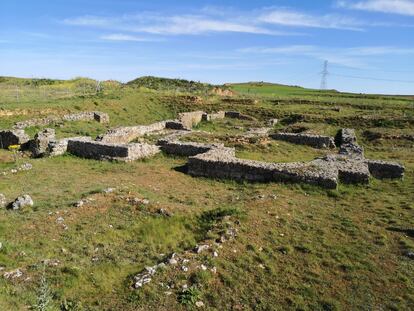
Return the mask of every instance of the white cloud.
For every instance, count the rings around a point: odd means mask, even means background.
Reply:
[[[111,17],[106,17],[89,15],[66,19],[62,22],[67,25],[108,29],[115,31],[143,33],[147,33],[159,35],[195,35],[213,33],[240,33],[270,35],[302,35],[300,34],[284,30],[279,26],[288,27],[319,28],[328,28],[354,30],[360,30],[365,23],[356,20],[348,17],[337,15],[311,15],[291,10],[272,8],[254,10],[250,12],[239,12],[213,7],[207,7],[202,9],[196,14],[187,14],[167,15],[160,13],[146,12],[135,14],[123,15]]]
[[[364,1],[353,2],[345,1],[338,1],[338,5],[341,7],[359,10],[373,11],[377,12],[390,13],[404,15],[414,16],[414,1],[410,0],[368,0]]]
[[[227,17],[228,18],[215,18],[202,15],[187,15],[165,16],[148,13],[149,14],[126,15],[113,18],[92,16],[90,15],[62,20],[64,24],[75,26],[84,26],[134,32],[148,33],[160,35],[188,35],[225,32],[232,32],[256,34],[277,35],[285,35],[285,32],[275,31],[258,26],[251,21],[241,21]]]
[[[233,32],[259,34],[276,34],[270,30],[255,26],[251,24],[206,18],[202,16],[197,16],[185,15],[183,16],[177,16],[166,18],[164,22],[159,24],[138,28],[136,29],[145,32],[156,34],[169,34],[173,35],[188,34],[199,34],[211,32]]]
[[[312,45],[289,45],[291,46],[268,47],[251,47],[237,50],[241,53],[262,54],[271,54],[289,56],[301,56],[314,58],[320,60],[328,60],[329,62],[349,67],[358,68],[362,68],[367,67],[366,62],[376,56],[391,55],[407,55],[414,54],[414,48],[404,48],[388,46],[355,47],[347,48],[342,48],[320,47]]]
[[[119,33],[115,33],[117,34],[110,34],[101,36],[100,38],[104,40],[113,41],[122,41],[139,42],[143,42],[160,41],[159,39],[147,38],[130,35]]]
[[[361,25],[362,27],[363,23],[352,18],[347,17],[338,15],[332,15],[332,14],[316,16],[317,15],[311,15],[300,12],[290,10],[282,9],[274,9],[271,11],[263,14],[259,17],[259,21],[266,23],[271,24],[294,27],[326,28],[340,29],[353,30],[362,30]]]
[[[73,18],[68,18],[63,20],[63,23],[68,25],[81,26],[92,26],[101,27],[110,26],[114,21],[115,20],[105,17],[101,17],[89,15],[84,15],[86,16],[82,16]]]

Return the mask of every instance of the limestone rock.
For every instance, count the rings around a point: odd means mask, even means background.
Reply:
[[[28,142],[30,138],[25,132],[23,129],[15,129],[11,130],[4,130],[0,131],[0,148],[7,149],[12,145],[20,145],[24,144]]]
[[[25,194],[17,198],[16,199],[15,201],[11,203],[9,208],[13,210],[18,210],[27,207],[31,207],[35,204],[34,203],[32,199],[29,195]]]
[[[0,193],[0,208],[3,208],[7,206],[7,202],[6,198],[4,194]]]
[[[31,142],[30,147],[32,154],[33,157],[42,157],[48,154],[49,150],[49,144],[51,141],[55,141],[55,130],[50,128],[46,128],[36,134],[33,141]]]

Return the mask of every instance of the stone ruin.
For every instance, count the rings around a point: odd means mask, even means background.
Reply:
[[[30,140],[30,137],[25,133],[23,129],[14,129],[10,130],[4,130],[0,131],[0,148],[4,149],[8,149],[10,146],[15,145],[22,145],[26,143]]]
[[[92,112],[84,112],[71,114],[67,114],[61,117],[55,116],[50,116],[43,118],[39,118],[31,119],[24,121],[18,122],[12,127],[15,129],[25,129],[26,127],[39,126],[46,126],[55,123],[63,122],[84,121],[92,121],[94,120],[100,123],[109,123],[109,116],[107,113],[96,111]]]
[[[80,157],[99,160],[123,161],[127,162],[152,156],[161,151],[157,146],[144,143],[117,144],[101,142],[102,141],[94,141],[86,139],[69,139],[67,147],[67,151],[72,154]]]
[[[189,157],[187,165],[189,175],[196,176],[225,179],[244,180],[252,182],[301,182],[320,186],[329,189],[335,189],[339,182],[348,183],[368,183],[371,175],[376,178],[402,178],[404,174],[404,167],[397,163],[366,159],[362,147],[357,144],[355,131],[351,129],[341,129],[335,137],[306,134],[284,133],[268,134],[270,128],[253,129],[245,135],[266,137],[319,148],[332,148],[339,147],[339,152],[335,154],[329,154],[308,162],[272,163],[242,159],[236,158],[235,149],[226,147],[222,144],[206,144],[180,141],[179,137],[186,133],[190,133],[191,128],[203,120],[209,121],[226,117],[247,120],[256,120],[253,118],[234,111],[226,112],[222,111],[210,114],[200,111],[192,112],[179,114],[178,119],[163,121],[148,125],[142,126],[119,127],[108,131],[94,140],[89,137],[76,137],[57,140],[53,129],[46,129],[38,133],[33,140],[29,143],[33,156],[57,156],[67,152],[80,157],[99,160],[130,161],[150,157],[161,151],[170,154]],[[27,143],[28,139],[23,130],[0,131],[0,138],[4,145],[11,144]],[[158,141],[156,145],[144,143],[131,143],[136,139],[150,133],[164,134],[171,133]],[[81,116],[73,116],[74,120]]]
[[[271,139],[280,140],[296,144],[305,145],[310,146],[316,148],[336,148],[334,138],[327,136],[316,135],[308,134],[286,133],[276,133],[270,135]]]

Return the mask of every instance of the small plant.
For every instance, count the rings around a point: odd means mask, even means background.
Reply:
[[[48,283],[45,275],[45,271],[44,271],[41,278],[40,283],[40,284],[37,295],[37,302],[35,306],[34,304],[34,310],[39,311],[44,311],[51,310],[52,298],[52,297]]]
[[[78,302],[71,300],[65,300],[67,299],[63,300],[60,306],[60,310],[63,311],[79,311],[83,310],[82,305]]]
[[[15,163],[17,163],[19,158],[19,155],[20,145],[11,145],[7,148],[13,153],[13,158]]]
[[[185,289],[178,294],[178,301],[180,304],[187,305],[194,305],[199,299],[201,294],[197,287],[193,286],[192,287]]]

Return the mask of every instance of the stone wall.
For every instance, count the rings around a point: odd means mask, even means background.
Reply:
[[[350,158],[343,155],[336,154],[333,154],[318,158],[310,162],[311,163],[318,166],[323,166],[329,168],[338,172],[338,179],[342,182],[348,184],[367,184],[369,181],[370,173],[368,169],[368,165],[364,161],[360,161],[359,159]]]
[[[204,153],[214,148],[225,147],[221,144],[206,144],[191,142],[181,142],[177,140],[171,140],[163,139],[158,141],[158,144],[163,152],[170,154],[182,156],[194,156],[201,153]]]
[[[4,130],[0,131],[0,148],[7,149],[12,145],[22,145],[28,142],[30,138],[22,129],[15,129],[11,130]]]
[[[199,176],[223,179],[246,180],[252,182],[302,182],[321,186],[325,188],[333,189],[337,187],[337,172],[330,167],[319,166],[307,163],[270,163],[248,160],[239,159],[235,157],[233,148],[214,148],[209,151],[189,158],[188,165],[188,173],[193,176]]]
[[[377,160],[366,160],[370,173],[376,178],[380,179],[387,178],[402,178],[404,175],[405,168],[401,164],[393,162],[388,162]]]
[[[347,156],[354,157],[360,157],[360,158],[364,157],[364,151],[362,147],[357,144],[357,140],[356,136],[355,131],[354,129],[350,129],[344,128],[339,131],[336,137],[336,140],[340,147],[339,153]]]
[[[224,119],[225,117],[225,111],[218,111],[220,112],[213,113],[207,114],[209,113],[204,113],[202,117],[203,121],[211,121],[219,119]]]
[[[181,113],[178,115],[178,119],[184,126],[184,128],[189,129],[190,129],[194,126],[195,126],[201,122],[204,114],[206,113],[202,111],[196,111],[192,112]]]
[[[269,136],[276,140],[280,140],[285,141],[296,144],[306,145],[311,146],[315,148],[335,148],[334,138],[333,137],[317,135],[308,134],[286,133],[276,133]]]
[[[55,137],[55,130],[50,128],[47,128],[37,133],[34,138],[31,142],[29,147],[33,157],[41,157],[49,153],[49,143],[56,140]]]
[[[185,127],[183,123],[182,123],[178,120],[167,120],[165,126],[167,129],[178,130],[187,130],[189,129]]]
[[[67,151],[68,141],[71,140],[77,140],[92,141],[92,137],[73,137],[71,138],[66,138],[58,140],[53,140],[49,142],[48,147],[48,156],[54,157],[55,156],[59,156],[65,154]]]
[[[123,144],[113,144],[96,141],[78,140],[72,140],[68,140],[67,151],[77,156],[85,158],[101,160],[131,161],[152,156],[161,151],[156,146],[143,143]]]
[[[94,120],[100,123],[105,123],[109,122],[109,114],[102,112],[95,111],[93,112],[84,112],[72,114],[68,114],[61,117],[55,116],[47,116],[49,117],[31,119],[15,123],[13,128],[18,129],[23,129],[27,127],[38,126],[44,126],[49,125],[55,123],[66,121],[90,121]]]
[[[254,117],[247,115],[241,113],[236,111],[226,111],[225,113],[225,117],[230,118],[234,118],[244,120],[252,121],[256,121],[256,119]]]
[[[151,133],[165,129],[166,125],[166,121],[162,121],[150,125],[144,126],[138,126],[122,127],[111,129],[105,134],[97,138],[97,140],[102,142],[109,143],[128,143],[139,137],[143,136],[143,135]]]

